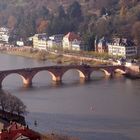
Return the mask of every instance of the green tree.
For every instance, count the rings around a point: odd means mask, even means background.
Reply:
[[[47,7],[43,6],[39,9],[38,8],[37,14],[38,12],[38,16],[43,18],[44,19],[48,19],[50,15],[49,9],[48,11]]]
[[[83,50],[88,51],[93,51],[94,49],[94,44],[95,38],[94,34],[91,34],[87,33],[82,36],[84,44],[83,49]]]
[[[67,12],[70,19],[74,18],[81,19],[82,18],[82,14],[81,5],[80,6],[79,2],[76,1],[72,3],[68,8]]]
[[[96,34],[98,37],[107,36],[110,34],[111,34],[112,28],[111,22],[108,18],[108,20],[104,19],[100,19],[100,21],[99,19],[94,28],[94,30],[96,33]]]
[[[62,5],[58,7],[58,16],[60,19],[65,18],[66,18],[66,14],[63,6]]]

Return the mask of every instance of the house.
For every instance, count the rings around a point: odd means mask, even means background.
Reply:
[[[62,44],[63,36],[65,35],[61,34],[56,34],[58,35],[53,35],[49,37],[48,44],[48,49],[50,49],[54,47],[61,47],[62,49]]]
[[[126,58],[131,58],[136,56],[137,54],[137,49],[134,43],[132,43],[134,42],[130,40],[125,38],[114,38],[112,42],[108,44],[108,52],[110,55],[123,57]]]
[[[63,49],[73,50],[77,50],[77,51],[81,50],[81,39],[79,35],[74,33],[75,32],[69,32],[68,34],[63,37]]]
[[[35,34],[32,39],[33,39],[33,48],[38,49],[40,49],[43,50],[41,49],[46,50],[47,46],[48,37],[47,37],[46,33],[41,33],[43,34]]]
[[[98,40],[96,37],[95,42],[95,51],[101,53],[108,52],[108,42],[106,38],[104,37],[102,37],[102,38]]]
[[[11,122],[9,126],[3,129],[1,133],[0,134],[0,140],[39,140],[41,139],[40,134],[28,128],[28,126],[24,126],[15,122]]]
[[[16,44],[17,46],[22,47],[24,46],[24,43],[22,39],[18,40],[17,39]]]
[[[10,34],[9,36],[10,32],[9,29],[5,27],[0,27],[0,41],[3,42],[8,43],[9,39],[9,38]]]

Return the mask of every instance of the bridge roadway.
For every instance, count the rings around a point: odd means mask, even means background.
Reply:
[[[90,76],[93,71],[102,71],[104,72],[106,76],[113,76],[115,72],[125,73],[126,68],[125,67],[125,66],[118,65],[116,66],[110,66],[102,65],[98,66],[80,65],[55,65],[53,66],[36,67],[32,68],[24,68],[20,69],[6,70],[0,71],[0,87],[2,87],[2,83],[5,78],[9,75],[13,74],[17,74],[20,75],[23,81],[23,85],[27,87],[30,87],[32,84],[32,80],[33,78],[38,72],[43,71],[47,71],[51,74],[52,78],[52,82],[53,81],[57,83],[61,83],[62,82],[62,78],[65,72],[69,71],[67,70],[76,69],[79,73],[79,77],[85,81],[86,81],[90,80]]]

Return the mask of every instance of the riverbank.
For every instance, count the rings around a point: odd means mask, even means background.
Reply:
[[[39,50],[29,47],[1,47],[0,50],[1,53],[5,53],[11,55],[15,55],[19,56],[26,57],[33,59],[42,60],[40,61],[51,60],[51,61],[59,64],[63,63],[61,64],[80,64],[81,62],[86,63],[92,65],[109,64],[109,62],[107,61],[94,58],[85,57],[81,55],[77,54],[74,55],[74,54],[57,53],[52,51],[51,53],[51,51]]]

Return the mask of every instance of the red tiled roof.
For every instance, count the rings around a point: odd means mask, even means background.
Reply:
[[[68,38],[69,41],[72,41],[76,39],[79,40],[81,40],[79,35],[74,33],[75,32],[69,32],[68,34],[64,36],[64,38]]]
[[[0,133],[0,140],[16,140],[18,137],[23,136],[31,138],[29,139],[32,140],[40,140],[40,134],[30,129],[29,128],[16,123],[12,123],[7,129],[7,130],[2,131],[2,133]]]
[[[7,130],[11,131],[19,129],[18,130],[24,129],[24,126],[15,122],[13,122],[9,127],[8,125]]]

